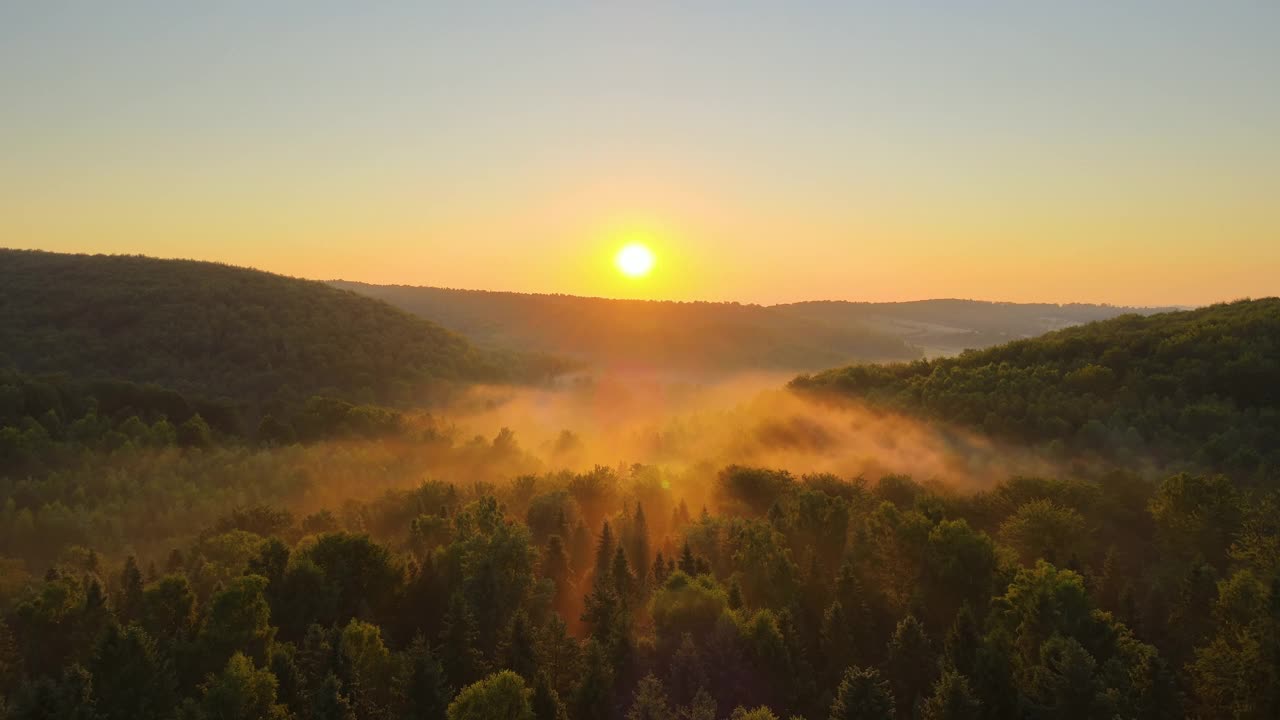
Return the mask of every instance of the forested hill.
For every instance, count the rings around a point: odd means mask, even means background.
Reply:
[[[854,361],[906,360],[921,357],[918,349],[894,335],[849,322],[838,326],[778,312],[768,307],[730,303],[645,301],[401,286],[383,286],[337,281],[333,285],[386,301],[405,310],[432,319],[480,343],[493,347],[564,354],[597,366],[645,370],[669,370],[716,374],[744,370],[813,370]]]
[[[955,357],[901,364],[852,366],[794,379],[792,387],[806,391],[856,397],[880,405],[975,428],[1004,439],[1031,444],[1048,444],[1063,452],[1090,452],[1118,459],[1153,459],[1160,463],[1225,470],[1242,477],[1276,478],[1280,462],[1280,299],[1269,298],[1150,316],[1126,315]]]
[[[479,351],[461,336],[378,301],[315,282],[213,263],[128,256],[90,256],[0,249],[0,365],[29,375],[58,374],[71,378],[151,383],[192,396],[225,398],[236,403],[291,403],[318,394],[350,401],[401,405],[420,400],[446,382],[507,379],[538,372],[537,362]]]

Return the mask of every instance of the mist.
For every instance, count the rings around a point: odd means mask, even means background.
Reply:
[[[700,493],[692,484],[709,481],[723,466],[740,465],[786,470],[796,475],[827,473],[846,479],[877,479],[884,474],[907,474],[918,480],[960,491],[983,490],[1012,475],[1051,473],[1054,465],[1028,451],[998,445],[975,434],[865,407],[857,402],[819,402],[785,388],[786,374],[748,373],[702,383],[671,375],[608,373],[574,378],[554,388],[475,387],[438,416],[461,434],[493,437],[507,427],[521,448],[547,469],[581,472],[596,466],[654,465],[686,484],[671,488],[678,495]]]

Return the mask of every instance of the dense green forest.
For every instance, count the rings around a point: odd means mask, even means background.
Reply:
[[[0,363],[31,375],[62,374],[75,378],[122,380],[159,385],[187,395],[244,402],[299,401],[318,394],[353,402],[406,404],[425,398],[439,385],[450,381],[507,380],[543,376],[559,367],[547,358],[481,352],[459,335],[378,301],[316,282],[213,263],[128,256],[90,256],[0,249]]]
[[[334,281],[335,286],[377,298],[437,322],[489,347],[540,351],[566,355],[598,367],[664,371],[680,371],[714,375],[751,370],[814,370],[855,361],[903,360],[920,357],[919,350],[893,335],[851,322],[838,326],[779,313],[767,307],[730,303],[646,301],[400,286],[383,286]]]
[[[188,543],[113,562],[86,546],[69,547],[39,579],[7,583],[7,608],[0,629],[0,686],[8,718],[445,718],[459,720],[874,718],[1272,718],[1280,707],[1280,591],[1276,493],[1238,488],[1221,476],[1177,475],[1157,484],[1119,472],[1101,482],[1017,477],[972,496],[892,475],[875,482],[747,467],[724,467],[708,488],[707,506],[689,504],[664,469],[638,466],[516,476],[499,484],[434,481],[300,514],[261,505],[242,506],[206,523]]]
[[[949,359],[845,368],[795,380],[793,405],[830,425],[769,413],[723,432],[742,441],[715,453],[688,416],[649,432],[654,456],[587,463],[574,428],[548,428],[548,444],[456,424],[432,386],[536,375],[555,361],[489,355],[456,336],[380,303],[320,285],[208,264],[6,253],[0,321],[9,368],[0,372],[0,718],[88,720],[391,720],[835,720],[1273,718],[1280,716],[1280,494],[1276,481],[1279,300],[1241,302],[1189,312],[1116,318]],[[962,485],[953,478],[880,473],[865,478],[736,460],[733,447],[799,445],[816,461],[833,452],[827,426],[890,425],[900,451],[871,465],[880,468],[913,455],[912,437],[937,423],[939,441],[963,456],[959,425],[998,439],[985,453],[1034,453],[1042,475],[998,475]],[[750,397],[702,426],[749,414]],[[210,345],[220,332],[249,334],[253,342]],[[619,402],[611,389],[587,400],[606,410]],[[11,267],[46,268],[44,283]],[[549,418],[542,394],[526,407]]]
[[[878,406],[978,429],[998,438],[1020,444],[1045,446],[1060,457],[1097,456],[1134,465],[1152,463],[1164,469],[1219,469],[1241,479],[1274,482],[1280,472],[1280,299],[1263,299],[1150,316],[1127,315],[955,357],[901,364],[852,366],[794,380],[792,387],[820,395],[851,397]]]
[[[81,448],[117,447],[127,440],[144,444],[207,444],[209,431],[265,443],[349,433],[378,433],[398,422],[396,410],[440,402],[465,382],[543,381],[570,366],[547,355],[479,350],[459,335],[377,301],[318,283],[217,264],[123,256],[86,256],[0,249],[0,469],[48,463],[50,449],[60,456]]]

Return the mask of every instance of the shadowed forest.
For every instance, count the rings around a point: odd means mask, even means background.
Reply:
[[[1280,299],[1247,300],[1185,311],[953,302],[760,306],[623,302],[483,292],[433,316],[424,289],[344,288],[208,263],[0,250],[0,717],[88,719],[783,720],[1022,718],[1277,718],[1280,706]]]

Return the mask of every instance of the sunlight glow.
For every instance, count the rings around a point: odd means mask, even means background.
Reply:
[[[632,243],[623,247],[617,254],[615,258],[615,264],[622,273],[630,277],[643,277],[651,271],[655,263],[655,257],[647,246],[637,243]]]

